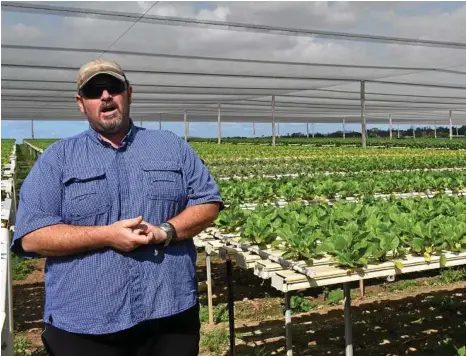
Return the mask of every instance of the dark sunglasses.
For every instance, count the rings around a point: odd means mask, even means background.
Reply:
[[[109,82],[103,83],[90,83],[84,86],[80,91],[80,95],[88,99],[96,99],[101,98],[103,91],[105,90],[111,95],[117,95],[123,93],[127,88],[127,84],[117,80]]]

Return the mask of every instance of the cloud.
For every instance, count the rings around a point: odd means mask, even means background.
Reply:
[[[137,23],[112,49],[149,52],[273,60],[353,64],[443,67],[466,63],[466,51],[433,47],[423,47],[338,40],[329,38],[288,36],[204,28],[182,27]],[[436,3],[372,2],[222,2],[205,4],[201,2],[159,2],[148,14],[259,24],[274,26],[327,30],[338,32],[352,32],[466,42],[466,6]],[[363,79],[389,77],[395,80],[463,84],[464,76],[424,72],[413,75],[409,70],[394,70],[390,71],[316,67],[250,64],[113,55],[105,56],[115,59],[125,68],[156,70],[218,72],[306,77],[319,76],[352,76]],[[94,19],[36,15],[28,15],[28,21],[2,22],[2,43],[23,43],[39,45],[105,49],[133,23]],[[292,80],[195,77],[143,74],[130,74],[130,81],[142,83],[218,86],[222,85],[291,88],[299,86],[331,87],[335,89],[359,90],[359,83],[345,84],[340,82]],[[69,53],[34,51],[25,55],[24,51],[4,50],[2,59],[7,62],[71,66],[78,67],[99,54],[87,53]],[[141,14],[151,8],[154,2],[75,2],[70,6],[136,13]],[[396,87],[368,84],[369,89],[394,93],[464,96],[464,91],[441,89],[427,89],[411,87]],[[75,80],[77,73],[62,71],[48,71],[4,69],[4,75],[38,79],[46,75],[54,79]],[[137,97],[155,97],[150,94],[141,95],[135,87]],[[3,12],[2,17],[9,18],[13,13]],[[43,18],[52,19],[45,27]],[[15,19],[22,17],[15,13]],[[160,94],[159,98],[169,98]]]
[[[10,41],[22,41],[27,40],[29,41],[36,40],[43,36],[42,32],[38,27],[26,25],[20,22],[17,23],[2,30],[2,37],[6,38]]]

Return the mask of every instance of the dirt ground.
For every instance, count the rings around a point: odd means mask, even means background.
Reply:
[[[445,285],[433,282],[439,271],[420,274],[412,274],[406,277],[416,282],[400,290],[392,289],[382,280],[373,280],[366,283],[365,297],[360,300],[358,284],[352,285],[353,346],[355,355],[457,355],[455,348],[466,344],[466,280]],[[251,271],[233,268],[234,285],[236,348],[237,355],[285,355],[285,337],[282,294],[271,287],[269,281],[264,281],[254,276]],[[316,288],[300,294],[318,305],[315,310],[293,315],[292,339],[294,355],[344,355],[344,321],[342,305],[333,306],[325,305],[323,289]],[[33,355],[44,355],[40,338],[44,297],[44,260],[38,260],[35,271],[23,281],[14,281],[14,315],[16,335],[26,337],[34,347],[30,350]],[[221,260],[213,259],[214,305],[220,305],[227,302],[226,271],[225,265]],[[202,347],[201,355],[228,355],[228,337],[224,334],[221,340],[224,344],[220,351]],[[214,325],[202,324],[202,335],[218,330],[227,330],[228,322],[219,322]],[[200,252],[198,260],[198,275],[200,281],[205,280],[205,256]],[[206,305],[205,295],[201,295],[201,304]]]

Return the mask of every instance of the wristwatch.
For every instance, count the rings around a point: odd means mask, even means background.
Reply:
[[[164,244],[164,247],[168,246],[171,242],[176,241],[176,237],[177,237],[175,228],[174,227],[171,223],[167,222],[165,222],[161,224],[160,223],[159,228],[162,229],[167,234],[167,238]]]

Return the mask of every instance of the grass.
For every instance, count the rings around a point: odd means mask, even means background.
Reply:
[[[311,310],[317,309],[318,305],[317,303],[310,301],[310,300],[299,295],[294,295],[296,296],[291,296],[290,301],[290,306],[293,313],[298,313],[307,312]]]
[[[220,328],[205,333],[201,336],[200,343],[200,347],[208,351],[210,355],[221,355],[227,346],[229,342],[229,334],[227,328]]]
[[[27,356],[32,355],[32,346],[30,342],[27,338],[23,337],[15,337],[14,342],[14,355],[17,356]]]
[[[340,303],[344,298],[344,293],[342,289],[334,289],[329,292],[327,297],[326,304],[332,306],[339,305]]]
[[[213,311],[214,323],[227,322],[228,320],[228,307],[226,303],[222,303],[213,307]],[[199,314],[201,323],[205,323],[208,322],[208,307],[203,305],[201,305]]]
[[[441,283],[448,284],[456,282],[463,280],[466,276],[466,269],[464,268],[459,268],[457,269],[452,268],[448,269],[445,269],[441,270],[440,275],[438,278]]]
[[[35,261],[30,259],[26,259],[19,256],[13,253],[11,254],[12,260],[12,279],[15,280],[22,280],[26,278],[35,268]]]
[[[399,280],[401,281],[391,283],[384,286],[387,290],[387,291],[392,292],[405,290],[411,287],[413,287],[417,286],[417,282],[414,280]]]

